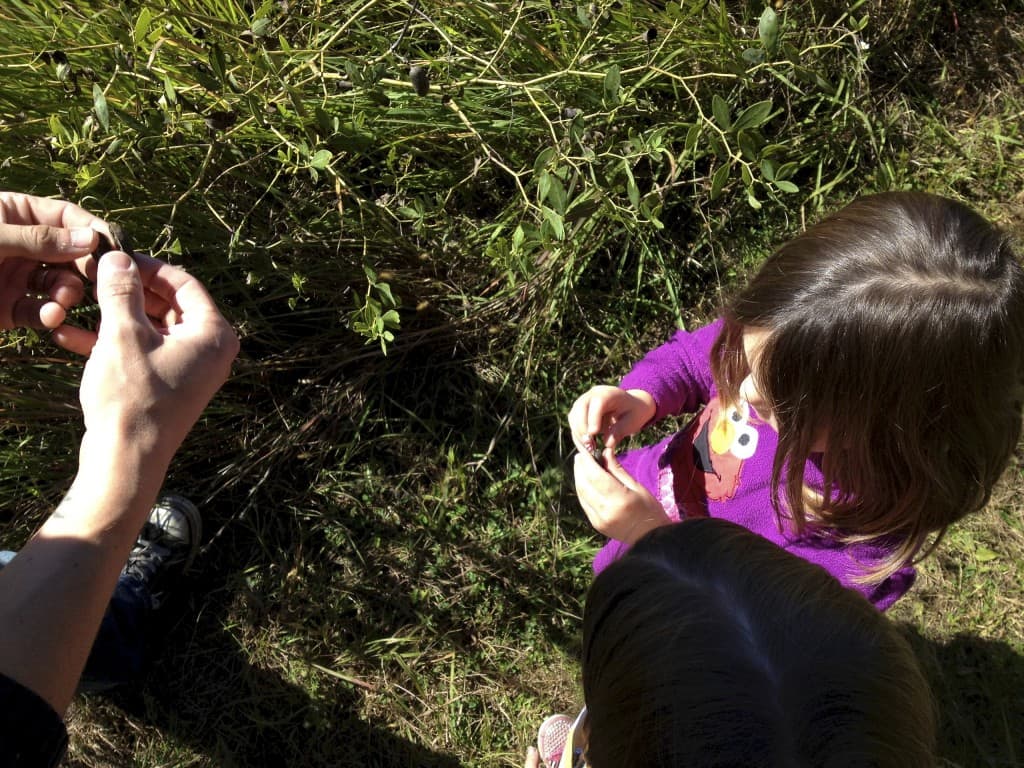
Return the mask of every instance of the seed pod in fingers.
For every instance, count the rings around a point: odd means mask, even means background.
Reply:
[[[99,231],[99,243],[93,255],[98,260],[107,253],[113,250],[124,251],[130,255],[133,254],[133,244],[130,237],[126,232],[122,226],[115,222],[109,222],[108,227],[111,237],[109,238],[103,233]]]

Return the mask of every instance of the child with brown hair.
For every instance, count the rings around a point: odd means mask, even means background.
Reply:
[[[697,519],[655,530],[640,540],[632,550],[597,576],[588,594],[584,610],[582,668],[585,708],[575,723],[565,715],[548,718],[538,734],[539,751],[530,750],[525,766],[556,768],[648,768],[732,766],[767,768],[802,766],[872,766],[876,768],[930,768],[934,765],[935,715],[929,690],[912,650],[895,626],[860,596],[843,588],[824,571],[725,520]]]
[[[914,583],[913,562],[931,551],[951,523],[985,505],[1019,438],[1024,344],[1024,274],[1005,235],[964,204],[926,193],[894,192],[862,197],[777,249],[711,326],[678,333],[641,360],[617,386],[595,386],[576,401],[568,417],[573,438],[581,451],[574,466],[578,499],[595,528],[612,539],[594,560],[598,573],[648,530],[690,517],[710,516],[730,519],[829,571],[845,585],[858,590],[880,609],[886,609]],[[666,416],[697,412],[685,429],[655,444],[615,456],[621,441]],[[593,457],[596,436],[605,440],[600,462]]]

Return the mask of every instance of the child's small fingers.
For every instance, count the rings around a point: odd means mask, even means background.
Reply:
[[[587,433],[589,436],[603,434],[605,427],[605,405],[604,401],[595,399],[589,404],[587,416]]]
[[[540,759],[538,750],[535,747],[529,746],[527,752],[524,765],[524,768],[539,768],[540,764]]]
[[[584,396],[577,400],[568,414],[568,422],[573,439],[577,446],[584,445],[589,440],[588,429],[587,398]]]

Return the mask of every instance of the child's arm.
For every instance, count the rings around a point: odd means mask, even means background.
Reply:
[[[647,353],[622,380],[619,386],[625,390],[639,390],[648,394],[656,405],[652,420],[659,420],[667,416],[696,412],[703,405],[710,401],[714,386],[710,363],[711,347],[721,331],[722,321],[717,321],[693,331],[678,331],[665,343]]]
[[[589,520],[596,530],[608,537],[631,545],[649,531],[672,522],[658,501],[623,468],[616,457],[613,449],[606,447],[601,454],[606,466],[602,467],[588,452],[578,453],[575,458],[574,473],[577,497]]]
[[[581,451],[594,451],[593,437],[601,434],[607,447],[614,447],[624,439],[637,433],[649,424],[668,415],[693,412],[709,401],[714,384],[710,368],[710,350],[721,328],[721,322],[716,322],[692,332],[678,331],[664,344],[651,351],[630,370],[618,387],[596,385],[578,399],[570,411],[568,419],[573,440]]]

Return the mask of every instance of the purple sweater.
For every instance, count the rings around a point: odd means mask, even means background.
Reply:
[[[731,408],[723,412],[710,370],[710,349],[722,325],[720,321],[691,332],[677,331],[668,342],[647,354],[621,381],[621,388],[647,391],[657,404],[656,421],[670,415],[700,412],[683,430],[653,445],[630,451],[621,458],[624,468],[660,501],[672,519],[706,515],[727,519],[741,525],[806,560],[822,566],[845,586],[860,592],[881,611],[888,608],[911,587],[916,576],[914,568],[908,565],[878,584],[861,584],[854,581],[892,552],[875,543],[848,545],[823,536],[797,536],[775,513],[771,500],[771,473],[777,446],[777,432],[759,419],[749,406],[740,411]],[[621,542],[610,539],[594,559],[594,571],[600,572],[628,548]],[[805,466],[804,481],[810,488],[822,488],[823,480],[819,461],[812,457]]]

